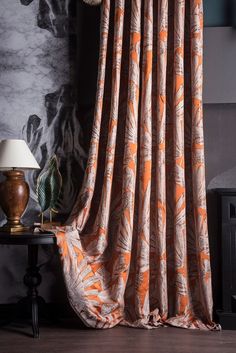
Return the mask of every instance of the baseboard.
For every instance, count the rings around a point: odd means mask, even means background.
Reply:
[[[220,311],[222,310],[217,310],[216,313],[220,326],[221,324],[222,329],[229,330],[236,330],[236,313],[226,312]]]

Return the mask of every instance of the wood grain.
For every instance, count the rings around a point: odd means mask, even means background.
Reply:
[[[24,172],[19,170],[10,170],[3,173],[6,178],[7,179],[0,184],[0,203],[3,210],[7,217],[7,227],[11,228],[21,228],[21,217],[27,205],[29,198],[29,187],[24,178]]]
[[[236,331],[227,331],[217,332],[177,329],[169,327],[150,330],[145,330],[121,327],[117,327],[113,329],[101,330],[88,329],[66,324],[62,327],[42,327],[40,331],[41,337],[38,341],[27,336],[26,333],[31,334],[29,327],[8,327],[0,330],[0,342],[1,352],[8,353],[28,353],[32,352],[37,353],[55,353],[76,353],[80,352],[87,353],[119,353],[123,352],[128,353],[147,353],[151,352],[162,353],[205,353],[235,353],[236,341]]]

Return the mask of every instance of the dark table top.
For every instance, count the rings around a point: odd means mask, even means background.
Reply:
[[[10,233],[0,232],[0,244],[5,245],[45,245],[56,244],[56,237],[54,233],[49,231],[45,232],[40,232],[26,231],[28,232],[24,232]]]

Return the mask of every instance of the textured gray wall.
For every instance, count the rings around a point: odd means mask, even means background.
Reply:
[[[92,8],[76,0],[0,0],[0,140],[6,138],[24,138],[27,142],[42,168],[54,152],[58,158],[63,181],[62,193],[58,205],[58,220],[64,220],[70,211],[81,184],[86,160],[91,128],[96,87],[97,54],[99,34],[99,8]],[[26,248],[20,247],[0,246],[0,303],[13,302],[20,296],[25,295],[25,289],[22,283],[22,279],[26,265]],[[40,263],[46,263],[42,266],[43,282],[40,288],[40,293],[49,301],[65,301],[65,294],[59,259],[55,249],[45,247],[40,250]],[[30,185],[31,193],[29,205],[24,217],[25,223],[31,223],[39,221],[39,208],[35,199],[35,182],[38,172],[26,172],[26,176]],[[0,224],[4,223],[4,217],[0,213]]]
[[[206,178],[208,191],[209,190],[223,187],[236,188],[236,104],[212,104],[204,106],[204,118],[205,140],[206,164]]]
[[[236,28],[230,27],[211,27],[204,29],[204,68],[205,72],[204,79],[204,103],[236,103],[236,84],[235,86],[236,78],[235,62],[236,54]]]

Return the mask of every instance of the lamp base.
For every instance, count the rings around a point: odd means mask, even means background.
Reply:
[[[7,217],[7,222],[0,229],[2,232],[13,233],[15,234],[26,231],[28,228],[24,226],[21,222],[21,217],[25,210],[28,202],[29,196],[29,187],[24,178],[24,172],[20,170],[10,170],[3,173],[6,178],[0,185],[0,203],[3,211]]]
[[[0,232],[5,233],[13,233],[17,235],[17,233],[19,233],[26,232],[30,230],[30,227],[25,226],[21,224],[22,225],[16,225],[18,226],[12,225],[11,225],[8,223],[7,223],[1,227],[0,228]]]

